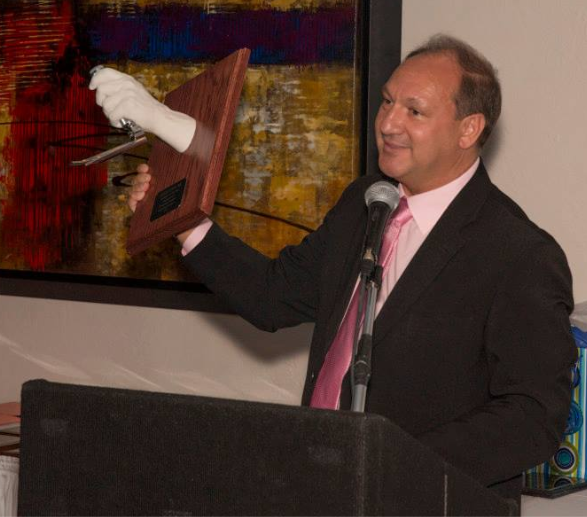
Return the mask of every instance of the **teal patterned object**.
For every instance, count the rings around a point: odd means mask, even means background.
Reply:
[[[553,474],[571,478],[586,478],[587,464],[585,450],[586,433],[585,426],[587,379],[587,332],[583,331],[577,327],[573,326],[572,331],[578,350],[578,356],[572,372],[572,382],[573,390],[571,407],[563,440],[559,448],[551,460],[526,471],[526,485],[530,480]]]

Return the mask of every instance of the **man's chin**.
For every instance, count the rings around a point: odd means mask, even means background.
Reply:
[[[380,171],[385,175],[400,182],[400,179],[403,175],[403,171],[402,167],[399,167],[398,164],[393,164],[386,160],[382,160],[380,159],[378,163]]]

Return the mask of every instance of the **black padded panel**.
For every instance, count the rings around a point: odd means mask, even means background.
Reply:
[[[467,495],[467,506],[446,503],[445,477],[452,467],[383,417],[351,413],[191,396],[51,383],[37,380],[24,384],[22,392],[21,456],[18,509],[20,515],[415,515],[443,515],[445,508],[457,508],[460,515],[509,515],[508,504],[461,473],[459,480]]]

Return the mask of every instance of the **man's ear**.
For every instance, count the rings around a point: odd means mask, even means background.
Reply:
[[[459,140],[459,146],[465,150],[470,148],[476,145],[486,125],[486,121],[484,115],[480,113],[474,113],[463,118],[460,122],[461,136]]]

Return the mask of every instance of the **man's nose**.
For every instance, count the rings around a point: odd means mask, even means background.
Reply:
[[[386,110],[382,113],[381,130],[382,134],[399,134],[403,132],[404,128],[404,118],[401,109],[397,105],[393,105]]]

